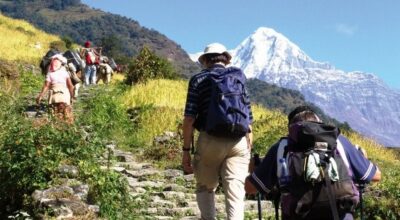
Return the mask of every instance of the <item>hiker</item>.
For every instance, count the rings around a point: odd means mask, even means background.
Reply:
[[[74,98],[78,98],[78,92],[82,82],[84,80],[82,77],[82,70],[83,70],[85,66],[84,62],[79,55],[79,53],[75,51],[71,50],[68,50],[62,54],[67,59],[67,63],[68,63],[66,67],[68,72],[70,75],[71,80],[74,86]]]
[[[234,67],[227,67],[231,60],[231,56],[223,45],[218,43],[214,43],[207,46],[198,60],[204,68],[201,72],[191,77],[189,84],[183,123],[183,135],[184,139],[183,148],[182,165],[185,173],[194,173],[196,181],[196,197],[198,206],[200,210],[202,219],[215,219],[216,215],[215,200],[215,191],[221,178],[225,196],[227,219],[244,219],[244,181],[248,173],[252,138],[251,128],[252,118],[250,103],[244,85],[245,77],[241,69]],[[198,130],[199,134],[192,164],[190,152],[194,129]],[[234,83],[223,85],[234,91],[225,92],[217,91],[220,82]],[[223,112],[218,112],[217,108],[220,103],[228,105],[229,109],[220,108]],[[240,107],[230,105],[229,101],[240,103]],[[230,122],[231,116],[239,121]],[[228,124],[221,123],[226,118]]]
[[[67,63],[67,59],[60,54],[55,54],[51,59],[51,60],[44,84],[41,91],[36,99],[37,104],[39,105],[44,94],[49,90],[49,104],[51,108],[53,113],[56,117],[69,123],[73,123],[72,106],[71,106],[74,95],[74,87],[65,66]]]
[[[82,48],[80,56],[85,60],[86,67],[85,65],[85,84],[86,86],[90,84],[96,84],[96,65],[100,62],[98,62],[100,54],[101,53],[97,52],[95,48],[91,48],[91,44],[90,41],[86,41],[84,45],[85,47],[86,48]]]
[[[61,54],[61,53],[58,49],[52,48],[42,57],[42,59],[40,63],[40,68],[43,75],[44,76],[46,76],[48,72],[48,70],[51,60],[52,57],[57,54]]]
[[[70,76],[72,84],[73,84],[74,88],[74,96],[72,96],[76,99],[78,96],[79,89],[81,85],[82,80],[81,82],[82,75],[80,70],[78,71],[74,64],[71,62],[70,61],[67,65],[67,70]]]
[[[111,77],[113,73],[113,70],[109,64],[109,60],[108,57],[104,56],[103,56],[99,65],[98,70],[99,76],[96,83],[97,83],[101,80],[102,80],[104,84],[109,84],[111,81]]]
[[[258,191],[265,195],[272,197],[278,195],[275,199],[281,200],[281,205],[282,219],[286,220],[291,219],[344,219],[348,220],[353,219],[352,213],[358,202],[358,192],[353,183],[362,184],[381,180],[381,173],[377,166],[370,161],[346,138],[339,134],[338,129],[333,126],[323,126],[317,128],[336,128],[331,131],[337,131],[338,136],[334,136],[333,141],[337,143],[336,150],[333,154],[335,158],[335,164],[330,160],[326,173],[321,174],[316,161],[312,166],[314,160],[307,156],[307,162],[304,162],[304,166],[300,163],[295,163],[294,155],[300,155],[295,151],[302,153],[299,149],[299,143],[306,143],[301,136],[305,137],[306,131],[297,136],[293,135],[296,129],[300,125],[304,127],[309,126],[316,126],[323,125],[317,114],[309,106],[299,106],[288,115],[289,127],[289,138],[283,138],[271,147],[260,164],[251,175],[246,178],[245,188],[247,193],[253,194]],[[348,193],[342,196],[344,202],[336,202],[335,198],[340,197],[329,192],[332,187],[326,187],[322,188],[321,186],[327,186],[329,181],[333,185],[336,180],[336,188],[335,193],[344,192],[342,185],[347,184]],[[326,146],[329,146],[328,142],[316,142],[314,138],[312,146],[325,146],[325,152],[328,152]],[[328,195],[324,198],[325,203],[318,203],[315,201],[322,201],[320,195]],[[296,175],[300,171],[305,176]],[[276,206],[276,216],[280,215]],[[291,141],[297,144],[290,145]],[[318,180],[323,182],[318,185]],[[305,183],[306,178],[309,184]],[[301,176],[300,181],[297,177]],[[317,216],[321,214],[325,216]],[[333,208],[337,205],[336,209]]]

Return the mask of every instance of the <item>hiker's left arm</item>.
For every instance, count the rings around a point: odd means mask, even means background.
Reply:
[[[276,163],[277,159],[276,158],[279,142],[270,148],[259,166],[257,166],[253,173],[246,178],[245,187],[246,192],[250,194],[254,194],[254,190],[258,191],[262,193],[267,194],[273,189],[277,182],[277,172],[276,174],[277,167]]]
[[[40,104],[40,102],[42,98],[42,97],[48,90],[50,86],[50,82],[49,81],[45,81],[44,85],[43,86],[41,91],[36,99],[36,103],[39,104]]]

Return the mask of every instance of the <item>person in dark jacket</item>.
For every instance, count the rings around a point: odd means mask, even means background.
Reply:
[[[367,159],[361,150],[350,142],[347,138],[340,134],[337,140],[338,145],[337,148],[340,154],[344,154],[344,159],[346,166],[350,169],[353,176],[353,181],[361,184],[366,183],[380,181],[381,177],[381,173],[377,166]],[[247,194],[255,194],[257,191],[263,194],[268,194],[277,188],[278,181],[277,172],[277,157],[279,145],[279,141],[269,149],[262,162],[246,179],[245,187]],[[308,106],[299,106],[288,115],[289,126],[295,123],[302,121],[322,122],[316,113]],[[340,219],[350,220],[353,219],[352,213],[340,213]],[[283,215],[282,219],[292,219],[292,216],[287,216]]]

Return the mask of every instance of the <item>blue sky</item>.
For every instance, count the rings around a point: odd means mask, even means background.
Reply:
[[[400,91],[400,0],[382,0],[378,1],[368,0],[256,0],[204,0],[200,1],[170,0],[82,0],[82,2],[92,7],[131,18],[137,21],[143,26],[156,30],[173,40],[189,53],[202,51],[205,45],[214,42],[224,43],[228,49],[233,49],[258,28],[262,26],[272,28],[286,36],[314,60],[328,62],[337,68],[346,71],[353,71],[358,70],[376,74],[391,87]]]

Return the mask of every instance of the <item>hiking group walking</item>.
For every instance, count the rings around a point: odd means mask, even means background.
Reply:
[[[101,52],[101,48],[92,48],[90,41],[87,41],[84,48],[81,48],[76,51],[72,50],[67,50],[66,52],[62,53],[56,49],[51,49],[43,58],[40,64],[42,74],[46,76],[44,84],[41,91],[36,99],[38,106],[48,90],[48,103],[52,113],[58,118],[69,123],[73,123],[72,106],[73,101],[78,97],[79,89],[83,81],[84,86],[95,85],[101,80],[106,84],[111,83],[111,76],[117,68],[114,60],[102,55]]]
[[[249,97],[246,87],[246,76],[240,68],[229,66],[232,57],[223,44],[213,43],[206,47],[198,60],[204,69],[190,78],[185,106],[183,122],[182,168],[186,174],[194,173],[196,181],[196,201],[201,214],[201,219],[216,219],[215,192],[221,181],[225,198],[226,218],[232,220],[244,220],[245,205],[244,201],[246,194],[256,194],[273,201],[276,209],[275,216],[279,219],[279,206],[282,219],[286,220],[297,219],[335,219],[352,219],[356,208],[359,205],[362,191],[357,189],[357,185],[362,186],[372,181],[380,181],[381,173],[377,166],[367,159],[367,155],[340,133],[337,127],[324,123],[310,106],[298,106],[288,116],[288,133],[269,148],[268,152],[254,170],[251,165],[251,157],[253,137],[252,129],[253,115]],[[68,123],[73,123],[72,108],[73,101],[77,98],[80,85],[83,81],[85,86],[96,85],[101,78],[106,84],[110,83],[112,73],[116,66],[114,61],[101,55],[101,48],[92,48],[90,42],[86,42],[84,47],[78,52],[70,50],[62,54],[55,51],[49,51],[41,62],[42,71],[46,76],[44,84],[36,100],[38,104],[49,90],[49,102],[55,115]],[[196,129],[199,135],[194,135]]]
[[[359,202],[359,191],[356,186],[380,180],[381,174],[377,166],[367,159],[366,155],[341,134],[339,129],[323,122],[310,106],[299,106],[288,115],[288,136],[282,138],[269,149],[259,166],[249,172],[250,157],[252,145],[252,122],[253,118],[248,94],[246,90],[246,78],[241,69],[234,67],[227,67],[232,57],[222,44],[214,43],[207,46],[198,60],[204,69],[190,78],[183,120],[183,132],[182,165],[185,173],[194,173],[196,181],[196,200],[201,213],[201,219],[216,219],[217,215],[214,201],[216,188],[221,180],[225,198],[227,220],[244,219],[244,205],[245,193],[254,194],[258,192],[264,197],[274,201],[276,208],[275,217],[279,219],[279,205],[283,220],[300,219],[335,219],[353,219],[353,214]],[[199,132],[196,144],[194,144],[194,129]]]

